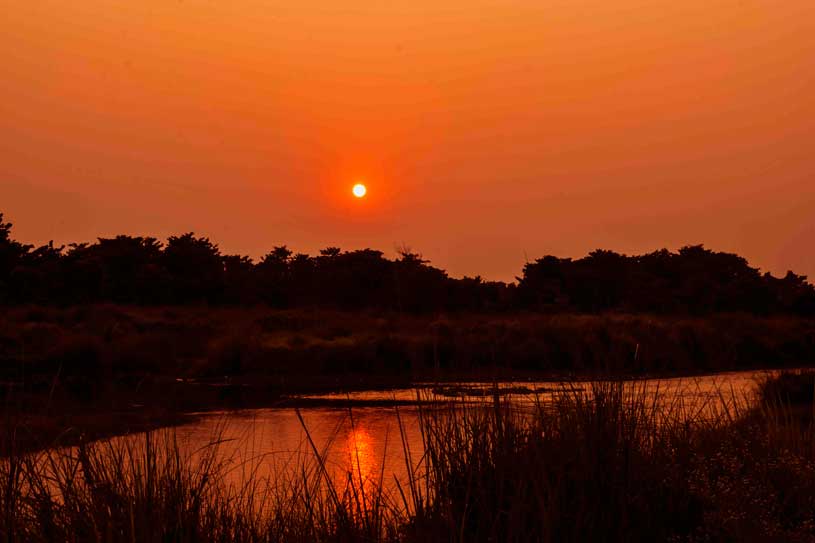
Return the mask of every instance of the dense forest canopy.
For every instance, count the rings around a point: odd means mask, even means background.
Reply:
[[[165,244],[154,238],[122,235],[58,248],[51,243],[37,248],[12,240],[11,226],[0,213],[0,304],[76,304],[106,302],[129,304],[213,304],[234,305],[267,304],[273,307],[332,307],[351,310],[372,309],[414,312],[527,310],[553,312],[598,312],[611,311],[702,314],[734,311],[761,314],[783,313],[815,316],[815,288],[803,276],[788,272],[782,279],[759,271],[738,255],[712,251],[700,246],[687,246],[675,252],[664,249],[649,254],[629,256],[599,249],[580,259],[546,256],[526,264],[516,284],[486,281],[479,277],[451,278],[408,249],[392,260],[373,249],[346,251],[330,246],[315,256],[293,252],[285,246],[275,247],[257,263],[247,256],[222,254],[217,244],[191,233],[170,237]]]

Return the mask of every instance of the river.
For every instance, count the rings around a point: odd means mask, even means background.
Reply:
[[[493,385],[474,383],[458,383],[441,385],[423,384],[407,389],[329,394],[299,397],[311,407],[282,407],[201,414],[195,422],[175,428],[175,437],[186,451],[206,450],[212,443],[217,443],[218,455],[231,466],[229,479],[240,483],[249,478],[288,481],[307,464],[318,470],[315,451],[324,460],[325,474],[341,484],[350,477],[365,484],[382,480],[386,486],[393,486],[396,480],[406,484],[409,469],[420,472],[423,443],[419,421],[419,406],[403,404],[420,399],[427,402],[482,402],[491,398],[496,391]],[[762,372],[737,372],[695,377],[651,379],[625,382],[626,394],[645,394],[657,401],[662,411],[679,410],[687,417],[710,417],[747,406],[753,396],[757,382],[769,373]],[[546,404],[562,393],[588,394],[592,382],[565,382],[505,383],[498,385],[499,394],[520,408],[534,404]],[[384,405],[389,402],[399,402],[403,405]],[[426,403],[424,409],[432,408],[433,403]]]

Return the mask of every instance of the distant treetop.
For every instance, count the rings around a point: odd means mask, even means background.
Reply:
[[[52,243],[36,248],[12,240],[12,225],[0,216],[0,304],[78,304],[102,302],[133,304],[168,304],[269,305],[275,307],[328,307],[353,310],[368,309],[413,312],[463,311],[620,312],[691,314],[730,312],[815,315],[815,289],[804,276],[789,272],[781,279],[752,267],[739,255],[712,251],[700,245],[685,246],[676,252],[663,249],[647,254],[631,256],[599,249],[578,260],[547,255],[525,265],[515,284],[485,281],[480,277],[455,279],[404,246],[396,259],[386,259],[381,251],[370,249],[344,251],[337,247],[326,247],[316,257],[294,252],[286,246],[275,246],[257,262],[243,255],[222,255],[218,245],[191,232],[169,238],[165,244],[152,237],[119,236],[57,248]]]

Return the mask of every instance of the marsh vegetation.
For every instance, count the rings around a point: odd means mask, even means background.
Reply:
[[[695,374],[726,371],[806,366],[815,356],[815,321],[791,316],[762,317],[742,314],[715,315],[706,317],[629,315],[458,314],[449,316],[319,310],[279,310],[264,308],[129,307],[105,305],[60,308],[31,306],[8,308],[0,314],[0,374],[3,416],[25,418],[31,430],[23,437],[37,447],[49,446],[56,438],[84,433],[93,436],[137,430],[184,418],[189,411],[272,406],[303,393],[406,387],[416,382],[484,381],[582,379],[597,375],[626,376]]]
[[[521,409],[497,395],[474,404],[451,401],[444,408],[422,409],[417,419],[424,450],[409,450],[402,432],[393,439],[408,466],[408,478],[393,484],[385,471],[363,478],[351,468],[345,477],[330,477],[321,444],[308,440],[309,458],[270,478],[260,476],[244,463],[218,453],[223,444],[216,439],[195,451],[184,450],[171,430],[148,433],[139,440],[102,440],[70,448],[9,456],[0,465],[0,533],[6,541],[680,541],[811,541],[815,534],[815,442],[812,419],[789,414],[809,400],[785,392],[814,386],[813,373],[796,373],[768,380],[748,408],[724,401],[716,417],[692,417],[681,408],[681,402],[654,402],[652,395],[614,381],[592,385],[589,391],[565,391],[532,407]]]

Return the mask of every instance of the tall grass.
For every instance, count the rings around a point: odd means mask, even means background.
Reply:
[[[436,492],[429,523],[440,540],[481,541],[612,541],[648,538],[663,540],[695,522],[687,516],[694,510],[677,460],[688,454],[689,426],[666,418],[641,391],[626,390],[621,383],[597,383],[588,395],[578,391],[566,391],[550,404],[538,404],[531,412],[515,409],[495,398],[490,408],[431,414],[425,421],[430,484]]]
[[[69,450],[44,452],[34,455],[11,457],[2,463],[0,501],[3,517],[0,521],[0,536],[5,541],[168,541],[188,542],[207,541],[360,541],[392,539],[397,531],[396,519],[381,496],[368,499],[356,481],[350,477],[344,489],[336,482],[327,482],[322,458],[297,466],[290,473],[281,473],[274,481],[257,476],[258,464],[253,464],[236,479],[234,471],[248,468],[224,456],[217,441],[199,450],[186,452],[171,430],[147,433],[144,440],[115,439],[80,445]]]
[[[716,417],[686,411],[679,400],[660,399],[644,387],[606,381],[585,390],[573,389],[530,405],[513,404],[498,395],[479,404],[452,402],[444,407],[425,407],[419,415],[424,450],[411,450],[402,424],[399,442],[405,458],[407,481],[390,486],[383,470],[373,482],[352,474],[331,478],[325,452],[309,438],[312,458],[268,480],[250,466],[225,457],[217,440],[199,450],[184,452],[171,431],[151,432],[144,440],[120,439],[83,444],[71,449],[12,456],[0,463],[0,537],[6,541],[510,541],[806,541],[815,540],[815,452],[812,422],[781,416],[789,404],[760,402],[748,410],[722,409]]]

